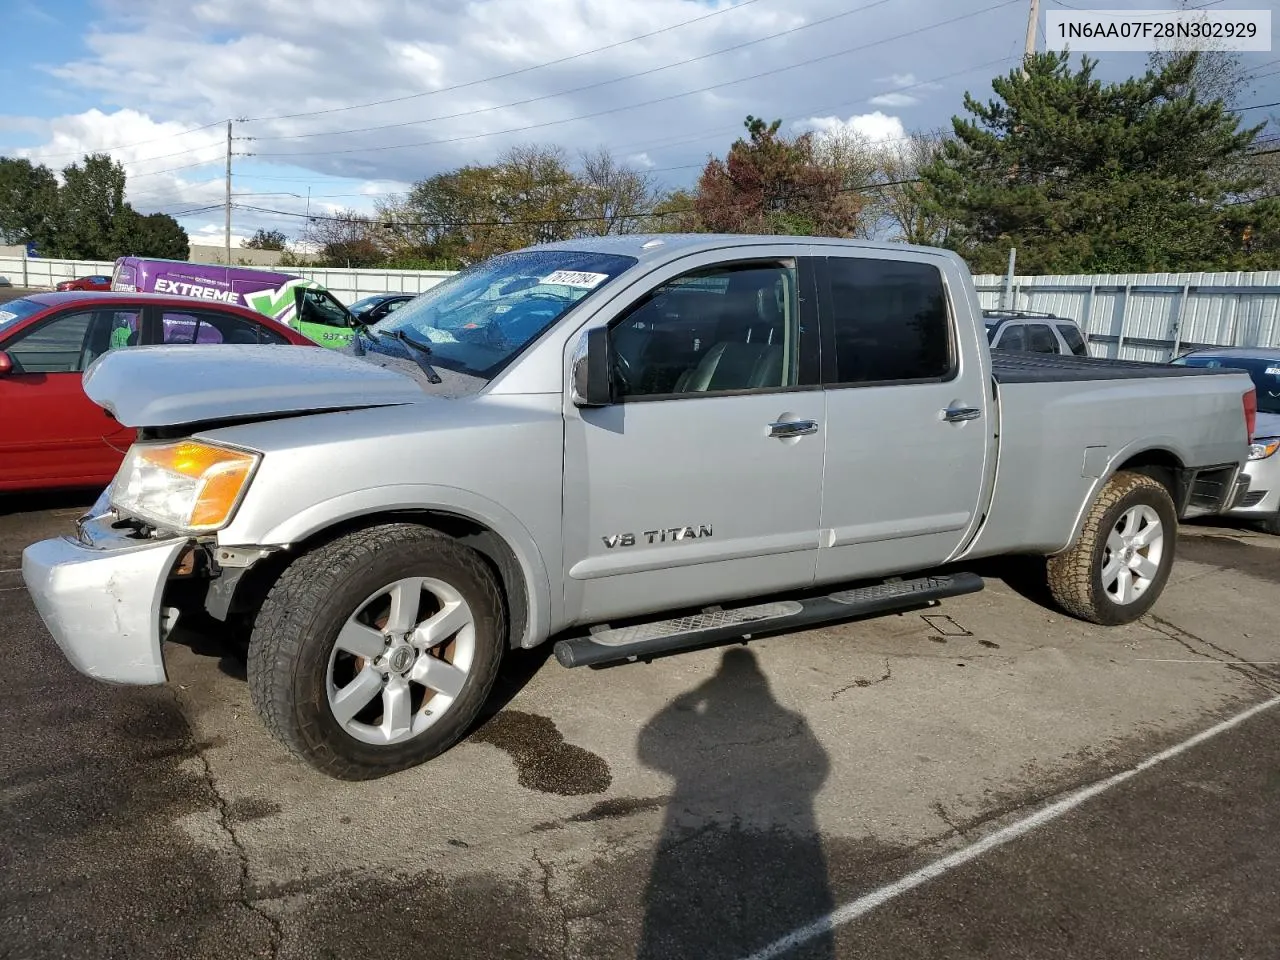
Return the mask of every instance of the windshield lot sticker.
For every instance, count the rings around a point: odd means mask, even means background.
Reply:
[[[608,278],[608,274],[563,270],[558,270],[538,281],[542,284],[551,285],[563,285],[588,289],[594,288]]]
[[[17,318],[18,314],[2,310],[0,310],[0,324],[4,324]]]
[[[1280,366],[1273,366],[1266,368],[1266,374],[1272,376],[1280,376]]]

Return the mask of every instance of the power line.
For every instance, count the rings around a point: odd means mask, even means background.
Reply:
[[[806,67],[962,21],[998,9],[1022,2],[1022,0],[1003,0],[977,11],[911,30],[886,38],[784,66],[700,88],[632,104],[609,108],[582,115],[501,130],[412,143],[370,146],[337,150],[299,151],[291,153],[255,153],[251,155],[262,157],[281,158],[321,155],[328,156],[420,147],[467,141],[559,125],[663,103]]]
[[[182,131],[128,144],[109,147],[102,147],[86,150],[69,151],[42,155],[49,158],[81,155],[87,152],[109,152],[126,149],[171,139],[214,127],[226,122],[226,120],[219,120]]]
[[[525,74],[536,70],[558,65],[655,36],[749,6],[759,0],[742,0],[734,5],[640,35],[568,56],[497,75],[456,84],[430,91],[338,107],[289,114],[251,118],[243,122],[253,122],[300,118],[407,101]]]
[[[361,224],[365,225],[386,224],[392,227],[434,227],[533,226],[597,222],[608,219],[632,220],[692,212],[695,207],[689,206],[659,211],[638,211],[612,216],[586,216],[560,217],[526,220],[515,219],[480,221],[409,221],[368,217],[347,217],[331,215],[298,213],[253,205],[234,204],[237,209],[272,215],[317,221]],[[835,193],[859,193],[894,186],[921,182],[919,177],[837,189]]]
[[[212,164],[222,162],[224,157],[220,156],[212,159],[165,169],[135,174],[129,174],[128,179],[132,180],[190,169],[208,166]],[[234,156],[238,157],[247,156],[247,154],[235,154]]]
[[[411,126],[467,117],[509,108],[523,106],[587,91],[625,81],[644,77],[739,50],[806,30],[886,4],[894,0],[874,0],[869,4],[809,22],[792,28],[650,69],[553,93],[511,102],[418,120],[405,121],[355,128],[286,135],[278,135],[246,138],[259,142],[304,139],[327,136],[338,136]]]

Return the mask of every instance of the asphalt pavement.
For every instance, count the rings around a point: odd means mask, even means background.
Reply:
[[[988,590],[929,611],[849,624],[605,670],[568,670],[538,654],[512,657],[486,723],[466,742],[424,767],[368,784],[337,783],[301,767],[265,735],[249,703],[241,662],[213,636],[191,634],[167,647],[172,684],[131,689],[94,683],[70,669],[44,630],[15,572],[26,543],[66,530],[90,494],[0,499],[0,649],[7,667],[0,719],[0,957],[746,958],[805,924],[976,843],[1080,787],[1116,773],[1280,691],[1273,613],[1280,543],[1244,528],[1186,527],[1174,576],[1152,618],[1110,631],[1069,620],[1041,604],[1025,563],[987,566]],[[1274,957],[1280,937],[1280,736],[1280,710],[1263,713],[1042,825],[803,944],[787,957]]]

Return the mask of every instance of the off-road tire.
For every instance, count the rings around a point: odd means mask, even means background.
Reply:
[[[1109,480],[1089,509],[1079,538],[1068,550],[1048,558],[1047,569],[1048,587],[1056,603],[1072,616],[1095,624],[1118,625],[1136,621],[1146,614],[1159,598],[1169,577],[1176,551],[1177,521],[1175,505],[1166,486],[1147,474],[1122,470]],[[1109,597],[1102,582],[1102,560],[1108,536],[1125,511],[1141,503],[1150,506],[1159,516],[1166,539],[1157,574],[1141,596],[1129,604],[1119,604]]]
[[[505,610],[496,578],[478,553],[435,531],[412,524],[386,524],[349,533],[297,558],[279,577],[257,615],[249,646],[247,672],[252,702],[270,733],[300,759],[327,775],[344,780],[372,779],[418,765],[444,752],[462,738],[484,704],[496,676],[507,641]],[[326,691],[328,660],[338,633],[357,606],[380,586],[415,574],[445,581],[462,594],[474,616],[476,650],[465,685],[447,712],[422,733],[404,742],[380,746],[359,741],[343,730],[330,711]]]

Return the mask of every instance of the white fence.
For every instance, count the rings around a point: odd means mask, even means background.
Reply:
[[[1083,327],[1094,355],[1153,361],[1167,360],[1184,349],[1203,345],[1280,346],[1280,271],[1262,272],[1047,276],[1014,276],[1006,303],[1006,278],[999,275],[977,275],[975,280],[983,306],[1043,311],[1074,319]],[[247,268],[276,270],[315,279],[347,304],[373,293],[389,291],[419,293],[452,275],[447,271],[317,268]],[[0,256],[0,275],[16,286],[52,288],[59,280],[112,272],[112,263]]]
[[[1086,333],[1094,356],[1161,362],[1196,346],[1280,346],[1280,271],[1262,272],[1052,276],[1015,276],[1009,289],[1009,303],[1005,302],[1006,277],[984,274],[974,277],[984,308],[1004,307],[1048,312],[1076,320]]]

